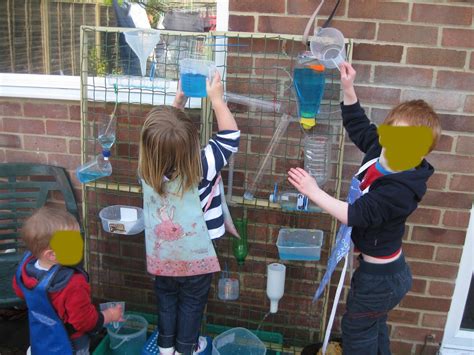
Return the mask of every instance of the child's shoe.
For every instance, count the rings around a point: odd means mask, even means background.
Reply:
[[[208,345],[207,340],[205,337],[199,336],[198,344],[197,348],[193,353],[193,355],[199,354],[203,353],[206,349]]]
[[[159,353],[157,354],[162,355],[174,355],[175,353],[175,348],[173,347],[168,348],[164,348],[158,347]]]

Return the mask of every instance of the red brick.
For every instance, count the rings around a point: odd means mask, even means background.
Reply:
[[[447,178],[447,174],[436,173],[435,171],[435,174],[432,175],[428,181],[428,188],[431,189],[444,189],[446,186]]]
[[[255,17],[253,16],[246,16],[230,15],[229,18],[229,30],[231,31],[250,32],[254,32],[255,30]]]
[[[330,26],[336,28],[342,32],[345,38],[362,39],[375,39],[376,29],[375,23],[364,21],[353,21],[333,20]],[[317,26],[321,27],[324,23],[326,19],[319,19],[317,22]]]
[[[259,16],[258,27],[258,32],[271,33],[281,33],[284,28],[284,33],[291,34],[301,34],[305,27],[308,20],[305,18],[294,17],[268,16]]]
[[[16,135],[4,134],[0,134],[0,147],[19,148],[21,148],[21,141],[20,137]]]
[[[424,224],[428,224],[435,225],[439,224],[440,219],[441,211],[437,209],[433,209],[420,207],[414,211],[412,215],[410,215],[407,221],[410,223]]]
[[[230,0],[229,7],[229,11],[242,12],[247,12],[270,13],[285,13],[285,0],[274,0],[270,2],[266,2],[250,0]]]
[[[392,333],[393,337],[397,339],[411,340],[413,342],[424,342],[426,337],[431,334],[435,334],[438,339],[442,339],[443,332],[441,331],[418,327],[408,327],[395,325]]]
[[[446,24],[452,24],[460,26],[463,25],[471,25],[472,21],[472,8],[459,6],[451,6],[420,4],[414,4],[412,11],[412,21],[415,22],[427,23]]]
[[[375,19],[392,20],[397,20],[406,21],[408,18],[408,13],[409,5],[407,4],[400,3],[380,2],[376,0],[365,0],[362,2],[349,2],[349,9],[348,16],[354,18],[366,18],[371,20]]]
[[[447,152],[451,152],[453,144],[454,139],[452,136],[446,135],[442,135],[439,140],[434,150],[434,151]]]
[[[429,161],[437,170],[441,172],[461,173],[474,174],[474,164],[472,164],[472,157],[467,156],[443,154],[439,153],[431,153]]]
[[[439,114],[440,119],[442,128],[445,131],[456,131],[464,133],[474,132],[474,121],[471,116],[463,115]]]
[[[423,242],[437,243],[441,244],[464,245],[465,237],[465,231],[451,230],[444,228],[424,227],[418,226],[414,226],[412,233],[411,240]]]
[[[69,108],[69,118],[72,120],[81,120],[81,109],[80,105],[70,105]]]
[[[446,315],[432,314],[424,314],[422,320],[422,325],[426,327],[433,328],[444,329],[444,327],[446,323],[447,317]]]
[[[415,261],[411,261],[410,266],[414,275],[449,279],[453,279],[457,276],[458,266],[447,265],[443,265],[435,263]]]
[[[460,154],[465,154],[470,155],[474,154],[474,137],[470,136],[458,136],[458,140],[456,146],[456,152]]]
[[[290,14],[301,15],[305,15],[310,16],[315,10],[319,3],[316,3],[312,0],[292,0],[287,2],[287,13]],[[318,13],[318,16],[325,16],[329,15],[332,11],[334,7],[338,0],[326,0]],[[337,11],[336,9],[335,17],[344,16],[345,12],[345,4],[346,0],[340,2]]]
[[[413,278],[412,283],[412,287],[410,291],[412,293],[417,293],[424,294],[426,290],[427,285],[427,281],[426,280]]]
[[[400,63],[402,58],[403,50],[403,46],[390,45],[386,45],[368,44],[363,43],[357,44],[357,42],[354,46],[353,60],[371,61]]]
[[[389,312],[388,319],[389,317],[389,322],[400,323],[411,324],[416,325],[418,322],[419,317],[419,313],[417,312],[402,310],[398,308],[395,309]]]
[[[3,149],[0,149],[0,162],[6,162],[5,153]]]
[[[432,91],[417,89],[419,90],[412,90],[408,89],[403,91],[402,96],[403,101],[422,99],[432,106],[436,110],[458,110],[462,105],[462,97],[459,93],[452,91]]]
[[[472,54],[471,52],[470,66],[469,66],[471,70],[474,69],[474,51]]]
[[[407,242],[403,244],[403,250],[406,255],[408,258],[419,259],[423,259],[430,260],[433,258],[434,252],[434,246],[428,245],[409,243]]]
[[[69,118],[67,106],[62,104],[33,103],[27,102],[24,105],[24,115],[28,117],[35,117],[63,119],[65,120]]]
[[[406,63],[409,64],[446,67],[459,68],[463,68],[465,64],[466,58],[466,52],[453,50],[432,48],[407,48],[407,54]]]
[[[383,123],[383,122],[387,116],[390,110],[389,109],[385,109],[373,108],[372,107],[370,117],[371,121],[375,122],[375,123],[379,124]]]
[[[47,161],[46,155],[44,153],[36,152],[37,153],[31,152],[27,152],[15,150],[5,150],[5,158],[6,162],[22,162],[41,163],[45,164]]]
[[[22,108],[20,103],[11,102],[7,101],[0,101],[0,115],[5,116],[22,116]]]
[[[442,35],[442,47],[459,47],[474,48],[474,30],[462,29],[444,28]]]
[[[24,136],[24,150],[32,150],[44,152],[66,152],[66,140],[63,138],[55,138],[40,136]]]
[[[407,342],[400,341],[394,340],[392,337],[390,340],[390,350],[391,350],[393,354],[412,354],[413,344],[412,342],[407,343]]]
[[[440,341],[435,339],[434,338],[432,346],[428,342],[425,346],[425,344],[416,344],[415,347],[414,354],[433,355],[439,355],[440,353],[439,348],[440,350]],[[464,1],[462,0],[455,0],[458,1]]]
[[[474,96],[470,95],[469,94],[466,98],[464,106],[464,112],[467,112],[474,113]]]
[[[374,82],[378,84],[382,84],[382,83],[399,85],[404,86],[414,86],[427,87],[431,86],[433,74],[433,69],[413,68],[386,66],[376,66],[375,73]],[[357,82],[359,81],[357,76]]]
[[[474,191],[474,176],[472,175],[467,175],[453,174],[450,181],[450,190],[461,191],[471,192]]]
[[[53,121],[47,120],[46,123],[47,135],[54,135],[65,136],[73,138],[79,138],[81,133],[80,128],[80,122],[57,121]]]
[[[356,86],[357,95],[361,101],[366,103],[394,105],[400,102],[400,89],[383,88],[363,86]]]
[[[436,296],[442,296],[451,297],[454,291],[454,288],[455,284],[453,283],[437,281],[430,281],[428,289],[428,294]]]
[[[380,41],[394,42],[422,44],[427,45],[437,45],[438,29],[435,27],[419,26],[385,23],[380,23],[377,38]]]
[[[462,251],[462,249],[460,248],[438,247],[438,248],[435,259],[441,261],[451,262],[455,263],[459,263],[461,257]]]
[[[59,166],[64,167],[67,169],[76,169],[81,163],[81,159],[79,155],[75,156],[67,154],[48,154],[48,163],[51,165]]]
[[[3,118],[3,122],[4,130],[8,132],[26,133],[41,134],[45,134],[44,122],[41,120],[26,119],[22,118],[18,119],[12,118]]]
[[[468,209],[472,206],[473,196],[465,193],[449,192],[439,191],[435,191],[429,190],[423,198],[423,202],[424,206],[434,206],[451,208]]]
[[[425,295],[419,296],[414,296],[408,293],[400,303],[400,307],[418,310],[427,310],[443,312],[447,312],[449,309],[451,301],[450,299],[432,298]]]
[[[469,221],[470,214],[466,211],[467,212],[461,211],[446,211],[443,220],[443,224],[446,226],[462,228],[467,228]],[[471,203],[472,201],[472,194],[471,196]]]
[[[438,74],[436,86],[440,88],[457,90],[472,91],[472,88],[474,88],[474,73],[472,74],[465,72],[441,71],[439,71]]]
[[[371,65],[360,64],[356,63],[352,63],[353,68],[355,69],[357,74],[356,73],[357,77],[356,79],[357,83],[366,83],[370,82],[371,72]]]

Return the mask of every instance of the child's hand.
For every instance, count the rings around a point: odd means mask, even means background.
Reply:
[[[179,79],[178,84],[178,86],[176,94],[174,101],[172,105],[173,106],[179,109],[184,109],[186,103],[188,98],[187,97],[182,90],[181,86],[181,82]]]
[[[218,104],[216,103],[224,102],[223,98],[224,90],[220,75],[218,71],[216,71],[211,82],[208,80],[206,80],[206,85],[207,93],[213,105]]]
[[[123,310],[121,305],[118,305],[114,307],[111,307],[103,311],[102,312],[102,313],[104,317],[104,324],[109,324],[107,323],[126,321],[123,317]]]
[[[344,92],[352,87],[353,87],[354,81],[356,76],[356,72],[352,66],[348,62],[344,62],[340,64],[341,84],[343,88]]]
[[[315,179],[307,172],[303,169],[299,168],[291,168],[288,172],[288,181],[300,192],[308,197],[313,194],[320,189]]]

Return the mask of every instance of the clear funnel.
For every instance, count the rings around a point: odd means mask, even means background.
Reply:
[[[145,76],[146,72],[146,64],[148,56],[151,54],[160,39],[160,31],[151,29],[139,29],[141,30],[136,30],[124,32],[125,37],[126,41],[140,60],[141,72],[142,76]]]

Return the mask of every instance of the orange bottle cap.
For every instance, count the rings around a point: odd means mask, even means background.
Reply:
[[[316,71],[320,71],[321,72],[325,70],[325,69],[324,65],[320,64],[316,64],[312,65],[309,65],[310,68]]]

